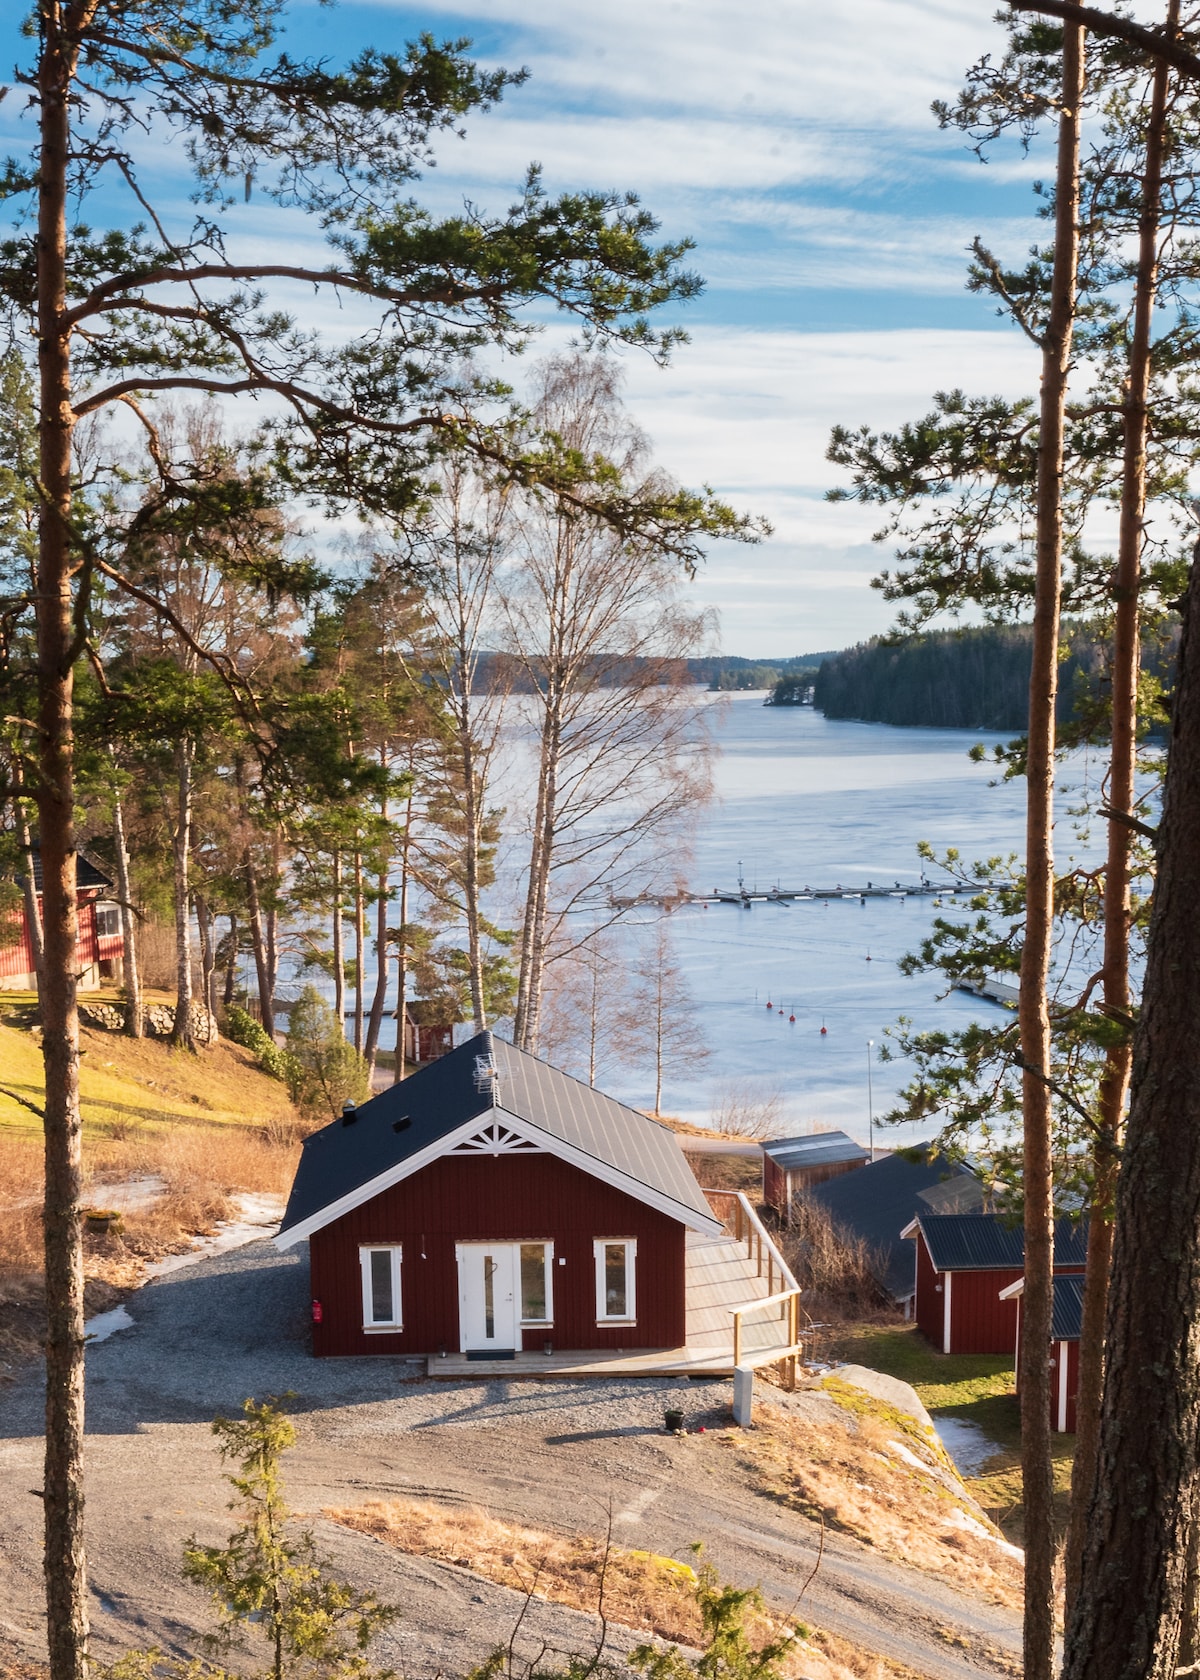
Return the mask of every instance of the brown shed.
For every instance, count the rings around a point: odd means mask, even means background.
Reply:
[[[795,1195],[811,1187],[867,1165],[871,1159],[870,1152],[842,1131],[831,1131],[787,1139],[771,1140],[763,1144],[763,1200],[785,1218],[790,1219]]]

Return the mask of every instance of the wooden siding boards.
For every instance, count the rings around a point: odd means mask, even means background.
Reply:
[[[523,1330],[523,1348],[538,1352],[547,1339],[560,1349],[657,1348],[683,1345],[685,1334],[685,1226],[551,1155],[523,1153],[491,1156],[445,1156],[311,1235],[310,1250],[313,1299],[321,1303],[321,1322],[313,1324],[313,1350],[319,1357],[456,1352],[460,1344],[456,1242],[480,1241],[553,1241],[553,1324]],[[598,1326],[593,1241],[604,1238],[633,1237],[637,1242],[636,1324]],[[404,1328],[396,1333],[363,1330],[360,1244],[402,1243],[401,1288]]]

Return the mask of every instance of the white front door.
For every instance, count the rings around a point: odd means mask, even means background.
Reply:
[[[518,1310],[519,1246],[505,1243],[463,1243],[457,1245],[459,1286],[461,1349],[469,1353],[511,1354],[520,1347]]]

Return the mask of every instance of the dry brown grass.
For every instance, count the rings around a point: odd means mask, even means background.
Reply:
[[[877,1280],[881,1267],[865,1240],[850,1236],[838,1228],[822,1205],[799,1196],[794,1203],[794,1223],[779,1234],[780,1247],[804,1293],[804,1305],[812,1320],[861,1323],[883,1313],[894,1315],[895,1307]]]
[[[840,1407],[820,1420],[764,1406],[757,1409],[755,1430],[722,1436],[759,1491],[824,1522],[906,1565],[951,1580],[1007,1606],[1021,1606],[1024,1574],[1019,1560],[1006,1551],[998,1534],[957,1490],[953,1471],[913,1420],[861,1392],[828,1378],[822,1388]],[[923,1467],[911,1463],[897,1447],[919,1458]]]
[[[762,1175],[761,1161],[741,1155],[688,1152],[685,1145],[685,1155],[695,1177],[703,1188],[730,1191],[743,1191],[753,1203],[758,1203],[761,1197]]]
[[[694,1592],[692,1568],[674,1559],[605,1544],[596,1538],[563,1535],[501,1520],[482,1510],[441,1507],[428,1502],[390,1500],[324,1510],[328,1518],[380,1539],[411,1555],[430,1557],[462,1567],[509,1588],[596,1615],[603,1576],[604,1616],[640,1633],[695,1647],[702,1637],[702,1623]],[[816,1680],[897,1680],[909,1672],[857,1651],[845,1642],[811,1628],[783,1665],[784,1674]],[[752,1638],[762,1641],[781,1631],[782,1623],[762,1615],[750,1629]]]

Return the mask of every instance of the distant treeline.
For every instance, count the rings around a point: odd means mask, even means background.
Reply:
[[[740,656],[717,655],[684,659],[655,661],[661,668],[663,679],[706,686],[712,691],[772,689],[782,680],[802,673],[811,684],[813,670],[824,660],[834,656],[829,652],[819,653],[758,660]],[[479,692],[494,692],[500,667],[505,667],[509,686],[512,692],[530,692],[534,686],[527,661],[523,662],[508,654],[484,652],[478,656],[476,687]],[[601,681],[604,686],[615,686],[623,679],[623,667],[605,656]],[[650,661],[633,659],[624,669],[624,675],[632,675],[634,665],[641,669]]]
[[[1027,723],[1033,627],[1016,625],[929,632],[897,640],[876,638],[823,660],[816,675],[814,705],[829,717],[904,725],[1021,732]],[[1065,624],[1062,637],[1069,650],[1059,672],[1059,716],[1064,721],[1091,694],[1098,694],[1106,678],[1106,646],[1086,624]],[[1145,668],[1163,677],[1174,661],[1174,640],[1164,648],[1157,645],[1145,650]]]

